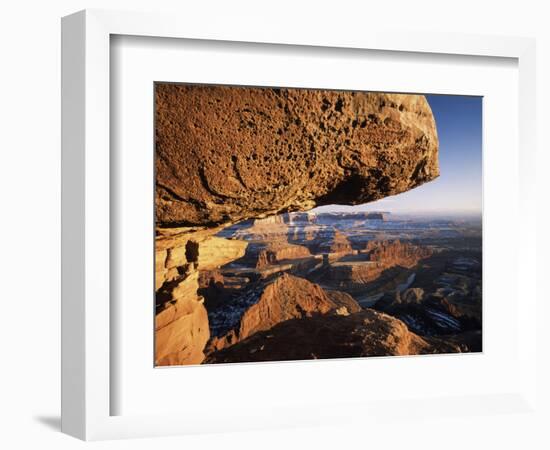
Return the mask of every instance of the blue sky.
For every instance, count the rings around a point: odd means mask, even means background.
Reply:
[[[470,96],[426,95],[436,121],[440,147],[439,150],[440,176],[435,180],[425,184],[410,191],[367,204],[352,207],[338,206],[327,206],[318,208],[314,211],[336,211],[380,210],[398,213],[475,213],[481,211],[482,187],[482,98]]]

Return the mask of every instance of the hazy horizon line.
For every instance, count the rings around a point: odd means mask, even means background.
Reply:
[[[455,215],[459,214],[472,215],[482,215],[482,209],[401,209],[386,208],[370,209],[353,209],[353,206],[343,205],[326,205],[313,208],[306,212],[317,213],[378,213],[401,214],[417,214],[448,215],[450,214]]]

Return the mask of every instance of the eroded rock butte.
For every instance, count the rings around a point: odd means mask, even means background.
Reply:
[[[224,320],[236,318],[235,324],[213,324],[214,326],[231,328],[225,334],[211,340],[210,351],[217,350],[233,345],[260,331],[268,330],[279,323],[296,318],[311,317],[317,314],[323,314],[348,315],[361,309],[351,296],[341,293],[330,296],[319,286],[305,279],[287,274],[283,274],[270,283],[254,292],[250,293],[250,305],[243,313],[234,308],[225,308],[220,315]]]

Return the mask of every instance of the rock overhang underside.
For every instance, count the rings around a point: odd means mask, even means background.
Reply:
[[[437,130],[434,118],[426,98],[422,95],[300,89],[247,88],[159,83],[155,85],[156,121],[155,155],[156,175],[156,223],[159,228],[184,227],[221,227],[247,219],[262,217],[290,211],[306,211],[317,206],[332,204],[357,205],[407,191],[434,179],[439,175]]]

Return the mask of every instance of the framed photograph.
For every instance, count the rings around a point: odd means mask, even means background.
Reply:
[[[373,419],[397,420],[391,405],[398,401],[408,414],[423,415],[432,403],[440,415],[466,415],[532,411],[536,394],[535,318],[528,312],[535,308],[533,209],[529,175],[534,159],[534,42],[530,39],[459,35],[351,31],[340,34],[226,26],[202,28],[200,20],[154,14],[84,11],[62,19],[63,185],[62,430],[85,440],[251,429]]]
[[[482,352],[482,96],[425,95],[299,88],[185,84],[155,83],[155,366],[167,366],[474,352]]]

